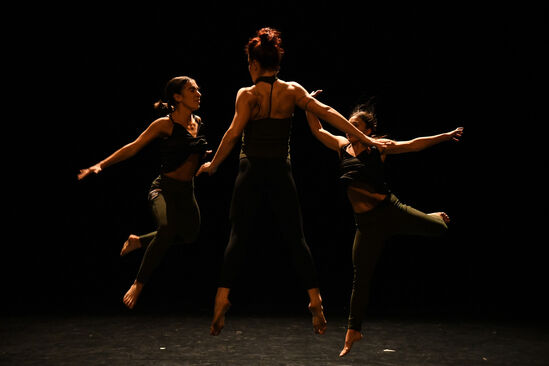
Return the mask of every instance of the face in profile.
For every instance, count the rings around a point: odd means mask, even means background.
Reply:
[[[371,129],[366,127],[366,124],[360,117],[356,116],[352,116],[349,120],[350,123],[355,127],[366,135],[368,136],[372,133]],[[352,135],[346,134],[347,139],[352,143],[353,142],[359,141],[359,139]]]
[[[201,94],[199,88],[195,80],[189,80],[185,85],[181,91],[182,92],[174,95],[177,101],[187,108],[192,111],[198,110],[200,106],[200,102]]]

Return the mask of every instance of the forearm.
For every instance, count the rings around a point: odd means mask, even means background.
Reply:
[[[216,152],[211,162],[211,170],[212,168],[215,172],[219,166],[227,157],[233,149],[237,142],[240,135],[235,134],[229,129],[224,135]]]
[[[362,132],[350,123],[338,112],[334,109],[328,106],[324,106],[321,110],[318,116],[329,123],[334,127],[341,131],[354,136],[364,143],[368,145],[375,145],[373,139],[369,137]]]
[[[323,131],[323,127],[320,121],[317,116],[312,113],[308,111],[306,111],[306,116],[309,127],[311,131],[316,138],[319,138],[320,134],[322,129]]]
[[[450,136],[446,134],[439,134],[436,135],[421,137],[413,139],[410,143],[410,147],[412,151],[420,151],[437,144],[450,140]]]
[[[130,158],[135,155],[136,151],[132,146],[132,144],[128,144],[116,151],[108,157],[103,160],[97,164],[102,169],[120,162]]]

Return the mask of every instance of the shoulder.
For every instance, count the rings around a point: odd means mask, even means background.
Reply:
[[[171,132],[172,126],[172,122],[168,116],[158,118],[149,125],[148,130],[151,130],[158,133],[166,134],[170,134]]]
[[[282,81],[281,79],[281,83],[285,84],[288,90],[293,92],[300,93],[306,93],[306,89],[297,82],[293,81]]]
[[[253,104],[257,101],[257,97],[255,93],[254,94],[255,86],[250,86],[252,87],[243,87],[238,90],[236,98],[236,103],[238,104],[242,103],[247,104]]]

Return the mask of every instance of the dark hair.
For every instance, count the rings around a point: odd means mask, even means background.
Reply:
[[[269,70],[279,70],[282,57],[284,53],[281,43],[280,33],[278,30],[268,27],[264,27],[256,32],[256,36],[250,39],[245,48],[245,51],[250,61],[254,60],[258,61],[262,68]]]
[[[375,111],[374,97],[371,97],[367,102],[356,106],[351,113],[349,119],[356,117],[360,118],[365,124],[367,129],[371,129],[372,133],[371,132],[371,137],[380,137],[375,135],[378,126],[378,122]]]
[[[173,96],[175,93],[180,94],[187,83],[187,82],[195,80],[187,76],[178,76],[173,78],[168,81],[165,87],[164,94],[168,101],[166,103],[161,99],[154,103],[154,109],[163,112],[173,112],[177,103],[176,102]]]

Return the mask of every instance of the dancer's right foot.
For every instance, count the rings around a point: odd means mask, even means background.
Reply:
[[[310,303],[308,307],[312,315],[312,319],[313,327],[315,334],[319,334],[321,335],[325,333],[327,328],[327,322],[324,315],[323,310],[321,303],[316,304]]]
[[[137,249],[141,248],[141,243],[138,235],[130,234],[129,237],[122,247],[120,254],[120,256],[123,256]]]
[[[228,298],[219,298],[221,299],[216,298],[215,303],[214,310],[214,314],[211,325],[210,330],[211,335],[215,336],[219,335],[224,326],[225,317],[225,313],[227,312],[231,305]]]
[[[435,216],[437,216],[441,218],[445,223],[449,223],[450,221],[450,219],[448,215],[444,212],[436,212],[429,214],[429,215],[437,217]]]
[[[362,335],[359,331],[352,329],[348,329],[346,334],[344,347],[340,353],[338,357],[342,357],[349,353],[351,349],[354,342],[361,340],[363,336]]]
[[[133,309],[138,299],[143,287],[143,284],[139,282],[135,281],[125,295],[124,294],[123,300],[124,304],[130,309]]]

